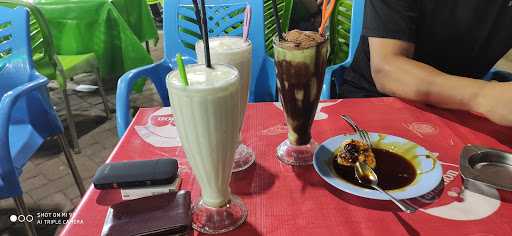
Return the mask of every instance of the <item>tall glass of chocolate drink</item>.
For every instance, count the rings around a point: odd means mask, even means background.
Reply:
[[[283,41],[276,37],[274,39],[274,48],[275,64],[277,69],[278,87],[281,103],[286,116],[288,131],[288,139],[281,143],[277,148],[277,156],[282,162],[292,165],[307,165],[312,163],[314,153],[317,147],[317,143],[312,138],[311,133],[311,129],[320,97],[327,60],[329,52],[329,44],[326,37],[316,32],[295,30],[286,33]]]

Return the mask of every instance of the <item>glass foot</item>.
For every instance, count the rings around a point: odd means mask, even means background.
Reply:
[[[312,139],[309,144],[301,146],[297,146],[293,145],[287,140],[283,141],[277,148],[277,156],[279,160],[286,164],[291,165],[308,165],[312,164],[313,160],[314,153],[319,145]]]
[[[252,165],[253,162],[254,164],[255,159],[255,155],[253,151],[247,146],[244,144],[240,144],[237,149],[235,153],[234,162],[232,170],[232,172],[237,172],[245,169]]]
[[[230,231],[244,223],[248,215],[247,209],[241,199],[232,194],[230,202],[225,207],[217,208],[209,207],[200,200],[192,206],[192,225],[194,229],[200,232],[208,234],[218,234]]]

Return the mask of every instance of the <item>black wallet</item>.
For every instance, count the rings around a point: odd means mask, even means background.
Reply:
[[[93,179],[93,184],[96,189],[101,189],[130,188],[172,184],[178,176],[178,164],[177,160],[170,158],[161,158],[163,159],[130,161],[111,163],[107,163],[98,168]]]
[[[190,232],[191,226],[191,213],[190,208],[191,204],[190,191],[182,191],[170,193],[127,201],[112,205],[107,214],[102,232],[102,235],[115,236],[129,236],[186,235]]]

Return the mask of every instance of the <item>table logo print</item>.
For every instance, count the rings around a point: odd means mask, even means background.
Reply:
[[[402,125],[414,133],[423,138],[425,136],[431,135],[435,135],[439,133],[439,131],[438,127],[437,127],[432,124],[425,122],[415,122],[411,123],[403,123]]]
[[[488,217],[497,211],[501,204],[499,193],[494,189],[490,188],[486,189],[486,196],[466,190],[464,188],[460,182],[460,173],[458,170],[458,165],[449,163],[441,162],[445,171],[443,177],[445,193],[441,193],[439,199],[418,198],[423,202],[438,201],[448,202],[447,204],[441,205],[436,205],[432,207],[422,208],[420,210],[429,215],[445,219],[462,221],[479,220]],[[437,188],[433,191],[439,191],[443,188]]]
[[[162,115],[156,115],[151,117],[150,120],[151,125],[156,127],[160,127],[167,126],[167,125],[176,126],[174,116],[173,114],[166,114]]]
[[[156,147],[171,147],[182,146],[179,139],[178,132],[174,120],[174,116],[171,112],[170,108],[164,107],[150,115],[148,121],[145,125],[141,126],[135,126],[135,130],[140,137],[146,142]]]
[[[282,134],[286,134],[288,133],[288,129],[286,125],[287,124],[278,124],[278,125],[271,127],[262,131],[261,130],[262,135],[268,136],[272,136]]]

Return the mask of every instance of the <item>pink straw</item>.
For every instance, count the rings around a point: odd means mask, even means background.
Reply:
[[[248,36],[249,32],[251,17],[251,9],[249,5],[248,5],[245,10],[244,14],[243,31],[243,40],[246,41],[248,40]]]

